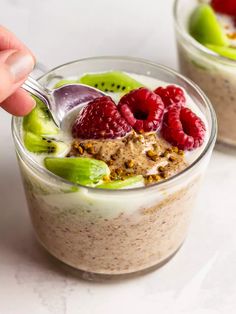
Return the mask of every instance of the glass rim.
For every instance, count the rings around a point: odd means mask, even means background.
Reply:
[[[179,3],[183,0],[174,0],[173,8],[174,24],[175,28],[185,41],[192,45],[196,50],[198,50],[206,56],[209,57],[209,56],[219,62],[226,63],[229,65],[236,66],[236,60],[231,59],[223,56],[218,53],[211,50],[206,47],[193,38],[187,31],[187,30],[180,25],[180,17],[178,13],[178,7]]]
[[[216,139],[217,127],[217,121],[215,112],[212,105],[210,101],[200,88],[192,81],[181,74],[172,69],[168,67],[145,59],[139,58],[130,57],[122,56],[102,56],[98,57],[91,57],[79,59],[65,63],[54,68],[50,70],[38,78],[38,81],[54,71],[62,68],[72,64],[86,61],[105,60],[116,60],[125,61],[136,62],[144,64],[155,67],[179,78],[192,87],[200,96],[203,102],[205,103],[210,115],[211,122],[211,126],[210,135],[207,143],[205,147],[199,156],[187,167],[184,170],[169,178],[151,185],[129,189],[118,189],[110,190],[99,188],[86,186],[79,184],[73,183],[69,181],[54,174],[39,164],[29,153],[25,148],[23,143],[17,130],[16,123],[18,119],[22,119],[22,117],[12,117],[12,121],[11,126],[13,138],[17,154],[22,155],[18,152],[21,152],[25,159],[31,166],[37,170],[42,174],[46,174],[53,179],[57,181],[68,185],[72,187],[76,187],[91,190],[94,192],[113,193],[129,193],[133,191],[149,191],[158,187],[162,187],[179,179],[183,177],[198,165],[203,158],[214,144]]]

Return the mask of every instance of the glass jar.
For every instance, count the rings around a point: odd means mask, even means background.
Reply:
[[[223,57],[216,53],[208,49],[195,40],[188,32],[188,26],[190,15],[199,3],[197,0],[176,0],[174,6],[174,13],[176,36],[177,40],[179,64],[180,70],[183,74],[191,79],[202,88],[211,101],[217,114],[218,124],[218,135],[217,140],[222,143],[232,146],[236,146],[236,65],[236,61]]]
[[[195,198],[214,146],[216,134],[216,122],[215,115],[210,103],[199,88],[182,76],[165,67],[146,61],[129,58],[101,57],[80,60],[63,65],[49,72],[39,79],[40,83],[48,87],[52,86],[59,80],[74,76],[80,76],[86,72],[100,72],[110,70],[117,70],[150,76],[173,84],[177,84],[183,87],[204,115],[208,124],[209,136],[206,147],[195,161],[182,172],[164,181],[151,186],[126,190],[105,190],[76,185],[56,176],[38,164],[27,151],[22,142],[21,132],[22,118],[14,117],[12,126],[15,145],[23,180],[30,213],[36,235],[40,243],[54,256],[61,261],[79,270],[83,277],[91,279],[109,276],[116,277],[120,275],[138,274],[158,267],[170,259],[180,247],[185,238],[188,227]]]

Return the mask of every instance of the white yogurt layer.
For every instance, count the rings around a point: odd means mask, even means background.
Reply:
[[[232,17],[228,15],[220,14],[217,13],[217,18],[221,25],[225,33],[226,34],[229,41],[231,47],[236,48],[236,30],[235,19]]]

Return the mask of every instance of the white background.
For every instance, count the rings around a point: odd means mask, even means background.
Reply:
[[[215,151],[208,170],[194,215],[188,238],[176,257],[160,270],[140,278],[118,283],[100,284],[84,282],[60,269],[44,254],[35,241],[29,219],[22,187],[16,162],[10,129],[10,117],[0,109],[0,314],[103,314],[108,313],[163,314],[167,313],[206,314],[230,314],[236,312],[236,183],[236,157],[234,153]],[[50,67],[78,58],[99,55],[127,55],[145,58],[177,68],[172,16],[172,0],[97,0],[0,0],[0,22],[12,30],[31,47],[38,59]]]

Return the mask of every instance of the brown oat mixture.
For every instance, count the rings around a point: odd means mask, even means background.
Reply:
[[[196,190],[199,186],[199,180],[197,178],[186,186],[175,193],[166,197],[163,201],[159,202],[152,206],[147,208],[141,208],[131,215],[127,215],[126,209],[116,217],[108,219],[98,215],[95,218],[95,212],[88,212],[84,213],[81,207],[61,212],[56,208],[51,207],[44,199],[31,193],[29,189],[25,189],[30,210],[31,218],[39,240],[50,253],[67,264],[81,270],[89,272],[104,274],[120,274],[136,272],[160,264],[177,251],[183,242],[188,228],[191,214],[192,205],[195,199],[196,194]]]

